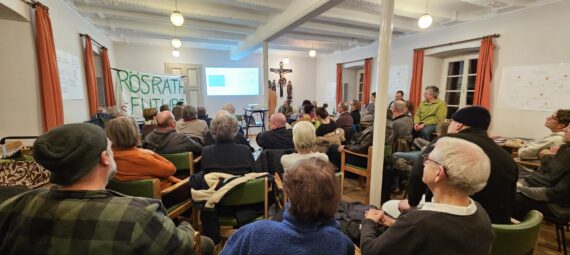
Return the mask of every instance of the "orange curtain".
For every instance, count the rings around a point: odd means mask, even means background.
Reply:
[[[36,49],[37,55],[37,60],[39,72],[39,81],[41,90],[43,122],[43,128],[44,132],[61,125],[64,123],[64,118],[62,102],[62,97],[57,63],[51,23],[47,7],[46,6],[34,4],[35,14]]]
[[[107,108],[108,107],[116,105],[113,86],[112,82],[111,69],[108,55],[108,51],[106,47],[102,47],[100,53],[102,65],[103,75],[105,87],[105,94]]]
[[[332,108],[335,109],[342,100],[342,74],[343,68],[342,64],[337,64],[337,72],[336,91],[336,105]]]
[[[95,72],[94,59],[93,55],[92,44],[90,36],[86,35],[85,38],[85,42],[84,63],[86,80],[88,96],[89,106],[89,116],[93,116],[97,113],[98,107],[98,99],[96,79]]]
[[[362,104],[366,105],[369,101],[370,92],[371,78],[371,64],[372,58],[367,58],[369,59],[365,59],[364,66],[364,75],[363,73],[364,78],[362,92]]]
[[[492,74],[494,58],[494,53],[495,45],[494,45],[491,37],[487,37],[482,40],[479,55],[477,66],[477,74],[475,84],[474,100],[473,104],[484,107],[489,109],[490,105],[490,98],[491,88]]]
[[[409,100],[413,105],[415,110],[417,109],[421,101],[422,97],[422,79],[423,71],[424,53],[424,49],[419,49],[414,51],[413,67],[412,76],[409,95]]]

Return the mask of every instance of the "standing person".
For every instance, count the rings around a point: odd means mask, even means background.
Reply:
[[[56,185],[49,189],[37,189],[19,195],[3,203],[0,208],[0,254],[192,254],[194,231],[189,223],[183,222],[176,226],[172,220],[166,216],[166,211],[159,200],[127,196],[105,189],[109,179],[116,173],[116,167],[110,142],[101,128],[91,124],[82,123],[78,124],[67,124],[53,129],[39,137],[33,144],[33,158],[41,165],[51,172],[51,181]],[[205,237],[201,239],[203,253],[212,254],[213,242]]]
[[[319,159],[306,159],[300,161],[288,171],[284,175],[283,187],[285,192],[288,196],[289,202],[283,215],[283,221],[262,220],[243,226],[232,235],[220,254],[271,254],[275,255],[284,254],[345,254],[350,255],[354,254],[354,245],[350,239],[340,231],[340,226],[334,217],[341,196],[340,189],[334,174],[334,168],[329,162]]]
[[[427,140],[431,140],[432,135],[435,131],[436,125],[446,119],[447,113],[447,108],[446,103],[438,98],[439,90],[436,86],[429,86],[425,89],[424,96],[425,100],[421,102],[415,114],[414,121],[414,130],[419,133],[421,137]]]
[[[350,115],[352,116],[353,120],[353,125],[358,125],[360,122],[361,117],[360,110],[360,102],[357,100],[353,100],[350,105]]]
[[[463,139],[445,137],[438,140],[433,151],[425,156],[423,162],[424,168],[422,180],[433,193],[434,197],[431,202],[427,202],[420,208],[412,210],[399,216],[396,220],[386,215],[381,210],[371,209],[365,213],[365,218],[361,226],[361,249],[363,255],[376,254],[489,254],[494,237],[491,222],[482,206],[468,196],[484,188],[490,173],[490,164],[489,159],[480,147]],[[380,225],[388,227],[385,231]]]

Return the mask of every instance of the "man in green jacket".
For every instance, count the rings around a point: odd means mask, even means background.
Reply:
[[[166,210],[159,200],[126,196],[104,188],[117,170],[110,143],[102,128],[91,124],[81,123],[63,125],[39,137],[35,142],[33,148],[33,156],[36,161],[51,172],[51,181],[56,185],[50,189],[37,189],[21,194],[0,204],[0,254],[192,254],[194,231],[188,222],[183,222],[177,226],[166,214]],[[203,253],[212,254],[213,242],[205,237],[201,240]]]
[[[427,86],[424,93],[425,100],[421,102],[415,114],[414,121],[414,130],[420,133],[420,137],[421,137],[427,140],[431,140],[431,136],[435,131],[437,124],[441,122],[446,119],[447,113],[447,108],[446,103],[438,98],[439,90],[436,86]]]

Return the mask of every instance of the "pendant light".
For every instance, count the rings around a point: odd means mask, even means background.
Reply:
[[[175,29],[174,37],[171,41],[171,45],[176,49],[180,48],[182,44],[181,40],[177,38],[177,35],[176,26]]]
[[[172,52],[173,57],[177,58],[178,57],[180,56],[180,51],[178,49],[174,49]]]
[[[312,49],[311,49],[308,54],[309,54],[310,57],[313,58],[316,56],[316,50]]]
[[[431,16],[428,12],[427,10],[428,6],[428,0],[426,0],[426,8],[425,15],[421,16],[418,20],[418,26],[423,29],[427,28],[430,26],[431,26],[433,20]]]
[[[178,11],[177,6],[177,0],[175,2],[175,11],[171,14],[170,19],[173,25],[177,26],[182,26],[184,22],[184,16]]]

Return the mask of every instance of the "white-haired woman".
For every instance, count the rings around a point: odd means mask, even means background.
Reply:
[[[293,140],[295,148],[297,152],[292,154],[281,156],[281,163],[285,171],[291,168],[299,161],[303,159],[313,158],[313,157],[322,159],[328,162],[328,157],[326,154],[318,152],[313,152],[313,148],[316,140],[315,128],[311,122],[305,121],[301,121],[296,124],[293,129]]]
[[[490,219],[481,205],[468,197],[484,188],[490,173],[490,160],[479,146],[462,139],[445,137],[438,140],[433,151],[424,157],[424,171],[422,180],[434,194],[432,202],[427,202],[420,208],[411,210],[405,214],[400,215],[396,221],[379,210],[369,210],[365,215],[361,230],[361,244],[362,254],[488,254],[490,250],[494,237]],[[381,225],[388,226],[387,230],[382,232]]]

